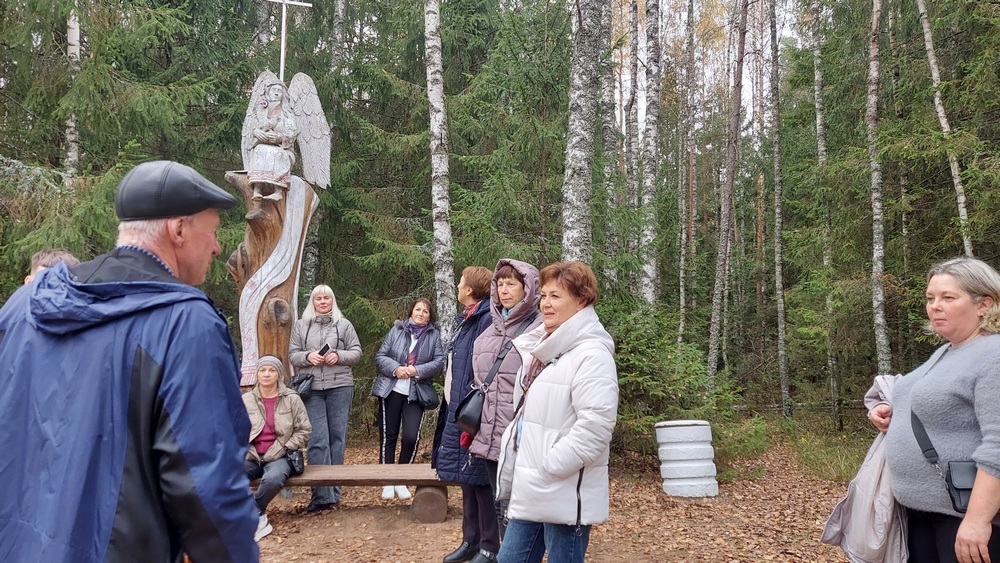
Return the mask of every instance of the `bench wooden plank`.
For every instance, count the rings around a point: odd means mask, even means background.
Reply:
[[[446,486],[452,484],[438,479],[436,472],[429,464],[378,464],[358,465],[306,465],[301,475],[288,477],[284,486],[374,486],[397,485],[424,486]]]

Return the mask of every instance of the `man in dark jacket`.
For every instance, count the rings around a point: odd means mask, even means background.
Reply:
[[[0,396],[0,441],[8,454],[0,465],[0,552],[6,561],[179,561],[184,551],[195,561],[258,561],[259,553],[253,538],[258,516],[242,465],[250,425],[237,388],[240,368],[225,320],[204,293],[192,286],[203,283],[213,256],[222,252],[215,236],[220,209],[232,208],[236,199],[190,168],[172,161],[143,162],[124,177],[116,192],[116,212],[121,222],[117,249],[69,269],[63,262],[40,273],[32,283],[19,289],[0,310],[0,377],[6,386]]]

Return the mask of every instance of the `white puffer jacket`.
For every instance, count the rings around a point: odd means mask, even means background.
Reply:
[[[509,518],[536,522],[575,525],[597,524],[607,520],[609,509],[608,463],[612,433],[617,420],[618,384],[613,342],[591,305],[576,313],[544,340],[545,330],[543,324],[514,340],[514,347],[522,356],[522,374],[527,373],[532,357],[538,358],[545,367],[530,386],[522,408],[504,434],[499,462],[500,470],[498,498],[505,498],[509,483]],[[523,392],[523,377],[519,375],[514,398],[516,406]],[[517,431],[520,437],[516,454],[512,454],[512,439]]]

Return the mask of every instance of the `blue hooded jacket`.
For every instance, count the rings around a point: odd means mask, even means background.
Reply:
[[[32,285],[18,289],[0,311],[0,412],[4,412],[0,440],[6,455],[0,462],[0,553],[6,561],[179,561],[183,551],[195,561],[257,562],[260,553],[253,539],[258,517],[243,466],[250,426],[238,386],[240,367],[224,320],[204,293],[175,279],[151,257],[124,247],[68,270],[63,263],[42,272]]]
[[[487,486],[489,482],[484,461],[474,456],[470,456],[468,449],[460,445],[461,432],[454,420],[455,412],[461,400],[470,391],[473,381],[472,354],[473,344],[476,339],[491,324],[489,299],[483,299],[477,306],[469,318],[462,321],[453,341],[451,396],[447,398],[447,414],[436,464],[436,469],[439,476],[444,481],[477,486]]]

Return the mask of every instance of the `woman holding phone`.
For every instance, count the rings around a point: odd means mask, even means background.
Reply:
[[[305,401],[306,408],[313,430],[308,446],[308,460],[310,464],[343,464],[348,420],[353,397],[354,380],[351,367],[360,361],[362,354],[360,342],[353,326],[339,310],[332,289],[326,285],[318,285],[312,290],[309,301],[301,318],[294,324],[290,339],[289,362],[299,373],[313,374],[311,391]],[[311,500],[306,510],[312,512],[330,509],[341,499],[341,487],[313,487]]]

